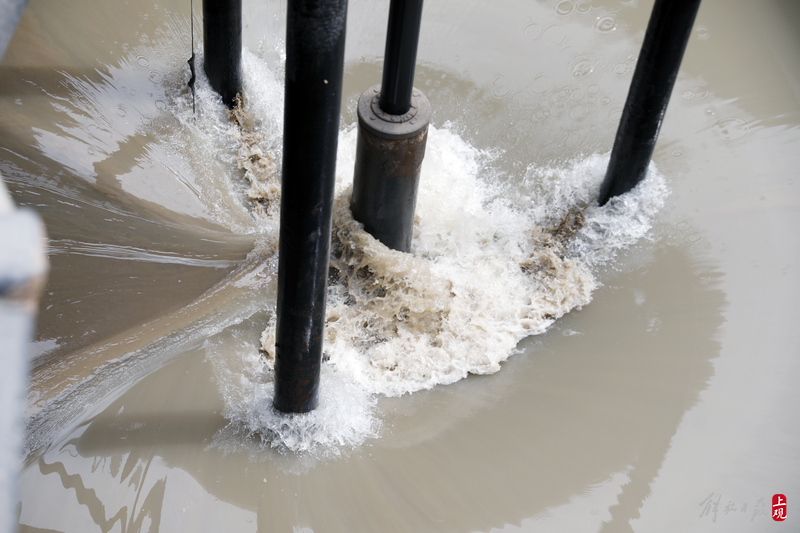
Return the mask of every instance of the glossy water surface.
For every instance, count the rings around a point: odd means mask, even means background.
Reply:
[[[342,403],[343,425],[369,411],[376,435],[326,454],[284,453],[230,431],[219,359],[258,344],[274,301],[274,245],[237,199],[235,144],[226,130],[193,129],[188,88],[190,6],[181,2],[31,2],[0,67],[0,171],[17,203],[37,209],[49,228],[51,270],[32,353],[27,456],[21,474],[20,531],[306,531],[745,532],[797,527],[795,500],[800,494],[800,388],[800,303],[800,199],[797,172],[800,162],[800,5],[793,0],[706,0],[701,7],[653,159],[671,191],[647,238],[592,271],[599,284],[589,304],[562,317],[542,335],[525,338],[498,372],[398,397],[371,397],[366,404]],[[567,168],[571,161],[609,152],[652,1],[503,0],[492,2],[429,0],[425,6],[416,83],[434,104],[433,124],[492,156],[491,179],[519,202],[530,166]],[[379,79],[388,3],[352,1],[350,7],[342,127],[353,124],[358,94]],[[266,75],[280,81],[285,4],[245,1],[245,44]],[[265,130],[280,132],[281,96],[265,81],[258,97]],[[787,494],[789,519],[782,524],[771,521],[771,496]],[[270,146],[279,161],[279,138]]]

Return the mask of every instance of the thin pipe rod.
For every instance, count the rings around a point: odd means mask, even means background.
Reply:
[[[317,405],[322,353],[337,147],[342,87],[347,0],[288,0],[287,20],[284,127],[277,305],[275,383],[274,407],[281,412],[300,413],[314,410]]]
[[[601,207],[612,197],[628,192],[644,178],[655,147],[659,132],[701,0],[656,0],[650,19],[615,139],[606,176],[600,190],[598,202]]]
[[[422,0],[391,0],[390,7],[383,72],[379,105],[384,112],[393,115],[402,115],[408,112],[410,107],[422,13]]]
[[[229,107],[233,107],[236,95],[241,92],[242,18],[242,0],[203,0],[204,62],[204,70],[212,88],[221,96],[224,103]]]

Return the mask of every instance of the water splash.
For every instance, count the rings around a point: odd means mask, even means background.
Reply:
[[[470,374],[494,374],[515,351],[520,339],[544,332],[558,317],[589,303],[597,282],[592,271],[646,235],[668,192],[663,177],[652,166],[646,180],[632,192],[599,208],[595,201],[609,155],[590,155],[557,167],[529,166],[520,177],[498,168],[497,153],[471,146],[448,124],[431,128],[421,179],[411,255],[390,250],[362,229],[349,210],[357,132],[354,124],[340,131],[332,250],[320,408],[308,415],[278,415],[271,406],[273,392],[274,320],[268,324],[259,344],[254,335],[239,332],[239,326],[262,329],[248,310],[204,342],[230,424],[216,435],[213,446],[234,452],[270,449],[319,457],[335,456],[380,434],[376,395],[398,396],[458,381]],[[236,233],[256,235],[256,246],[247,261],[264,261],[264,275],[232,277],[213,290],[242,288],[270,295],[259,304],[274,318],[279,189],[276,182],[281,156],[282,84],[262,60],[246,50],[243,55],[244,107],[230,115],[202,74],[202,54],[198,54],[197,113],[192,113],[191,96],[184,88],[164,86],[164,97],[172,103],[146,116],[137,127],[152,139],[139,166],[165,164],[186,184],[208,218]],[[106,86],[78,87],[74,90],[106,98],[116,86],[112,78]],[[125,175],[121,187],[134,191]],[[192,342],[203,340],[189,331]],[[140,254],[131,258],[153,260]]]

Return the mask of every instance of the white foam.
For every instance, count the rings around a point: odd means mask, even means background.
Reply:
[[[631,246],[647,235],[655,216],[663,206],[669,191],[664,177],[651,162],[645,179],[629,193],[613,198],[603,207],[598,206],[596,201],[608,164],[610,153],[592,155],[571,161],[562,167],[550,167],[540,168],[528,166],[521,189],[528,194],[524,197],[531,205],[530,212],[538,224],[552,223],[574,208],[585,208],[585,222],[567,246],[570,256],[578,258],[589,266],[599,266],[612,261],[618,252]]]
[[[310,413],[285,415],[276,411],[272,405],[274,393],[274,376],[263,356],[246,336],[234,335],[233,339],[207,341],[206,346],[208,358],[214,366],[219,386],[226,405],[223,415],[232,422],[216,435],[213,445],[227,451],[257,451],[268,448],[299,453],[310,453],[319,457],[339,454],[344,449],[359,445],[369,438],[377,435],[380,424],[374,413],[376,399],[362,388],[355,385],[347,376],[329,365],[323,365],[319,395],[319,407]]]
[[[269,358],[274,350],[274,319],[261,338],[266,357],[255,348],[250,336],[234,332],[206,342],[230,425],[216,436],[214,445],[226,450],[270,448],[319,456],[335,455],[378,435],[380,423],[375,412],[376,394],[396,396],[455,382],[469,375],[496,373],[523,337],[543,333],[556,319],[573,309],[587,304],[597,283],[591,270],[614,259],[615,254],[645,236],[668,191],[663,178],[652,165],[647,179],[636,190],[599,208],[595,202],[609,155],[589,155],[560,167],[538,168],[530,165],[523,176],[501,178],[493,152],[474,148],[448,126],[430,128],[417,205],[412,254],[404,254],[386,248],[353,220],[349,208],[357,135],[354,124],[340,132],[331,266],[336,274],[329,284],[320,408],[310,414],[285,416],[272,408],[273,376]],[[259,246],[268,247],[276,244],[278,229],[276,214],[258,217],[248,213],[243,174],[236,161],[241,136],[236,134],[218,97],[198,78],[198,112],[193,115],[185,100],[176,115],[181,123],[177,143],[192,142],[192,161],[210,211],[232,231],[261,234]],[[257,148],[279,162],[283,111],[281,84],[260,59],[245,51],[243,64],[246,111],[263,138]]]
[[[201,189],[200,198],[217,222],[237,233],[268,233],[277,231],[277,216],[266,219],[252,215],[246,198],[249,184],[245,178],[246,171],[241,161],[242,135],[237,125],[230,120],[228,112],[221,99],[211,88],[203,72],[203,56],[200,52],[196,59],[196,104],[193,109],[191,94],[176,99],[174,110],[175,123],[170,122],[168,144],[191,168]],[[280,161],[280,155],[283,113],[283,87],[264,63],[248,50],[243,50],[243,87],[246,109],[257,127],[259,136],[258,143],[247,147],[250,155],[256,152],[270,156],[273,161]]]

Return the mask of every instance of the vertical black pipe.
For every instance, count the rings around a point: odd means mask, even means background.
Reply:
[[[390,7],[380,101],[380,108],[385,112],[392,115],[402,115],[408,112],[410,107],[422,13],[422,0],[391,0]]]
[[[600,190],[599,205],[603,205],[612,197],[628,192],[644,178],[653,152],[660,128],[701,0],[656,0],[647,29],[616,136],[605,178]]]
[[[341,100],[347,2],[343,0],[288,0],[287,20],[284,129],[276,334],[275,393],[273,404],[277,410],[289,413],[309,412],[317,406],[322,351],[336,158]]]
[[[241,0],[203,0],[204,56],[204,71],[209,80],[211,87],[221,96],[224,103],[229,107],[233,107],[235,96],[241,92],[242,18],[242,5]]]

